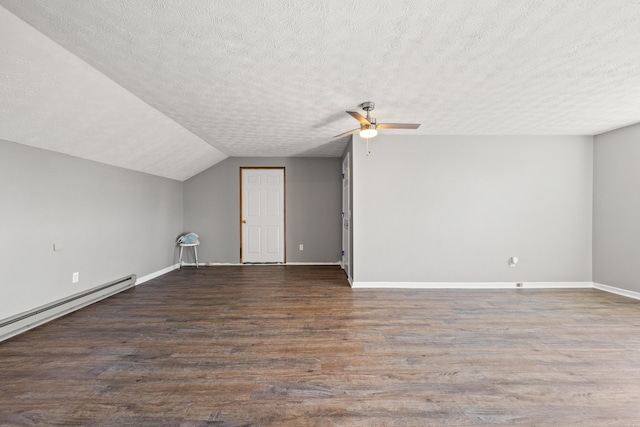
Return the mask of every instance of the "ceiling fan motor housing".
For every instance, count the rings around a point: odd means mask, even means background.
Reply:
[[[373,110],[375,106],[375,104],[376,103],[368,101],[370,102],[363,102],[360,106],[363,110],[369,112]]]

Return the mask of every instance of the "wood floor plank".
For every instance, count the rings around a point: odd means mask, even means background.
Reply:
[[[0,344],[0,425],[185,426],[307,426],[346,426],[593,425],[640,425],[640,302],[595,290],[428,290],[350,289],[341,269],[333,266],[228,266],[175,271],[11,339]]]

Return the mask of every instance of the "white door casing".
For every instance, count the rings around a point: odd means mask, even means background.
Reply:
[[[350,179],[349,154],[348,152],[343,161],[342,170],[342,250],[342,267],[345,271],[348,277],[351,278],[350,264],[351,264],[350,230],[351,224],[350,193]]]
[[[285,173],[284,168],[241,168],[241,259],[241,263],[285,263]]]

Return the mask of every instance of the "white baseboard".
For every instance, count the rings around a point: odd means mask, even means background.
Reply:
[[[170,272],[179,268],[179,264],[175,264],[173,265],[160,270],[141,277],[137,280],[135,284],[136,286]]]
[[[516,286],[516,282],[359,282],[355,281],[350,285],[354,288],[377,288],[400,289],[521,289]],[[593,288],[592,282],[522,282],[522,289],[544,289],[567,288]]]
[[[339,262],[286,262],[285,265],[303,265],[322,266],[339,266],[342,264]]]
[[[593,282],[593,288],[601,290],[607,292],[635,299],[640,301],[640,293],[638,292],[628,290]]]
[[[208,266],[229,266],[238,265],[240,264],[226,263],[211,263],[199,262],[198,265],[199,267]],[[196,267],[196,263],[192,262],[183,262],[181,267]],[[174,269],[178,269],[180,268],[180,264],[176,264]]]
[[[522,288],[517,287],[515,282],[359,282],[353,281],[351,277],[347,276],[350,287],[364,289],[368,288],[389,289],[553,289],[572,288],[576,289],[593,288],[631,298],[640,300],[640,293],[598,283],[592,282],[522,282]],[[141,277],[134,282],[136,286],[180,268],[179,263]],[[249,264],[212,262],[214,263],[197,263],[200,267],[215,266],[243,266],[248,267],[258,265],[282,265],[284,264]],[[289,262],[284,265],[335,265],[342,266],[341,261],[336,262]],[[195,263],[182,263],[186,267],[195,267]],[[0,341],[9,337],[0,336]]]
[[[259,263],[255,264],[251,263],[231,263],[209,262],[199,262],[198,265],[199,267],[203,266],[207,267],[214,266],[265,266],[298,265],[325,266],[340,265],[340,262],[287,262],[283,264],[281,263],[269,263],[263,264]],[[182,263],[183,267],[194,267],[197,265],[194,263]],[[177,264],[177,268],[179,268],[179,264]]]

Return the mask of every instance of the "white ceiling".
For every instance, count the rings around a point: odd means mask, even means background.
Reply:
[[[314,2],[288,0],[255,2],[183,0],[0,0],[0,58],[0,138],[182,180],[229,156],[340,156],[347,139],[334,140],[332,136],[358,126],[344,111],[364,101],[375,100],[378,122],[422,122],[419,130],[386,132],[413,134],[461,134],[592,135],[640,121],[640,0],[587,1],[583,0],[478,0],[330,0]]]

